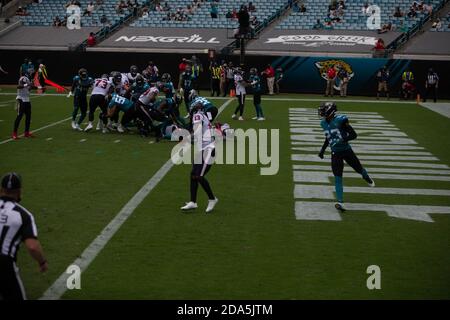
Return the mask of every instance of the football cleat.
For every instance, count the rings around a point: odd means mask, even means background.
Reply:
[[[104,127],[104,125],[102,121],[101,120],[97,123],[96,130],[98,131],[102,130]]]
[[[93,127],[92,122],[89,122],[87,126],[84,130],[86,132],[90,131]]]
[[[369,177],[363,179],[368,183],[368,185],[371,187],[375,187],[375,183],[373,179],[372,179],[368,176]]]
[[[238,119],[239,121],[243,121],[244,119],[241,115]]]
[[[187,203],[186,204],[185,206],[181,207],[181,210],[189,210],[196,209],[198,207],[197,204],[191,201]]]
[[[108,130],[105,126],[104,128],[103,126],[102,131],[103,134],[108,133]]]
[[[236,113],[235,115],[234,113],[231,118],[234,119],[238,118],[237,117]]]
[[[35,137],[31,132],[27,131],[25,132],[24,133],[24,137],[29,138],[34,138]]]
[[[17,140],[20,139],[18,135],[17,136],[17,132],[13,132],[12,137],[13,140]]]
[[[117,126],[117,131],[120,133],[124,133],[125,131],[124,127],[120,124]]]
[[[77,122],[75,129],[75,130],[82,131],[83,131],[83,130]]]
[[[259,118],[255,116],[256,117],[252,117],[252,120],[257,120]]]
[[[266,119],[264,117],[260,117],[256,120],[259,121],[263,121]]]
[[[216,198],[212,200],[208,200],[208,205],[205,211],[207,213],[211,212],[214,208],[216,204],[217,204],[219,200]]]
[[[76,122],[74,121],[72,121],[71,125],[72,129],[76,130]]]
[[[335,208],[340,211],[343,212],[347,211],[346,210],[346,209],[343,203],[339,202],[335,204]]]

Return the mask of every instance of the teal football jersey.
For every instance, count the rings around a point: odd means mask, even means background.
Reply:
[[[346,141],[343,140],[342,132],[343,126],[348,120],[347,116],[343,115],[337,115],[328,123],[324,118],[321,122],[321,126],[324,131],[326,137],[329,142],[332,152],[340,152],[345,151],[351,149],[350,144]]]
[[[128,111],[132,106],[133,108],[134,103],[128,99],[119,95],[113,93],[112,98],[108,106],[108,108],[112,108],[115,106],[117,106],[120,110],[124,112]]]

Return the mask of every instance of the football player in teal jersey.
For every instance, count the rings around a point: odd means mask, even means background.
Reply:
[[[193,91],[193,81],[191,67],[190,65],[187,65],[185,70],[181,75],[180,93],[182,93],[184,100],[186,108],[187,113],[185,117],[186,119],[190,117],[189,109],[189,105],[190,103],[189,96],[192,89]]]
[[[335,208],[340,211],[345,211],[343,196],[343,183],[342,178],[344,161],[354,169],[357,173],[361,174],[363,178],[372,188],[376,185],[363,167],[355,153],[353,151],[349,141],[356,139],[357,135],[355,131],[349,123],[347,116],[343,115],[337,115],[337,105],[333,102],[326,102],[321,105],[318,110],[319,115],[322,119],[320,123],[326,137],[323,145],[318,156],[323,159],[326,148],[330,145],[331,151],[331,164],[333,173],[335,180],[335,187],[337,203],[335,204]]]
[[[82,68],[78,71],[78,75],[74,76],[71,90],[67,97],[74,96],[73,106],[72,121],[72,128],[75,130],[84,131],[80,126],[86,117],[88,105],[87,99],[87,95],[89,88],[91,88],[94,82],[93,78],[89,77],[86,68]],[[75,121],[79,110],[81,111],[78,121]]]
[[[261,104],[261,90],[262,92],[261,84],[261,80],[259,76],[258,77],[258,72],[256,68],[251,68],[250,71],[250,76],[249,81],[252,88],[253,98],[253,102],[255,107],[256,113],[256,117],[252,118],[255,120],[261,121],[265,120],[262,109]]]
[[[191,90],[190,97],[188,98],[192,101],[190,103],[190,107],[191,113],[196,110],[202,110],[203,113],[207,116],[209,121],[212,122],[216,117],[218,113],[218,109],[211,102],[205,98],[197,95],[197,93],[195,90]]]
[[[172,101],[175,94],[175,89],[173,83],[172,83],[170,74],[166,73],[164,73],[161,78],[161,82],[159,86],[160,91],[164,93],[167,100],[172,99]]]
[[[120,110],[124,113],[122,117],[121,121],[117,128],[117,132],[121,133],[125,132],[125,127],[127,123],[134,119],[135,113],[135,107],[134,103],[130,100],[115,93],[113,93],[110,101],[108,107],[108,112],[107,117],[110,118],[117,114]]]
[[[138,100],[142,93],[146,92],[150,87],[150,86],[142,75],[138,74],[135,79],[133,84],[132,84],[130,88],[131,94],[131,100],[134,102]]]

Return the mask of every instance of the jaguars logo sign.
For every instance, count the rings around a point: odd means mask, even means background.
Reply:
[[[325,61],[316,62],[315,64],[322,78],[326,80],[327,78],[327,71],[333,64],[335,67],[337,72],[338,71],[343,67],[346,71],[348,75],[348,82],[353,78],[354,74],[352,68],[349,64],[342,60],[327,60]],[[334,89],[339,91],[340,89],[341,84],[341,80],[337,77],[335,82]]]

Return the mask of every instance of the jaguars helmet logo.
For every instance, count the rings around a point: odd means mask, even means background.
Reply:
[[[327,79],[327,75],[326,74],[328,69],[333,65],[334,65],[337,70],[336,69],[337,72],[340,68],[344,68],[347,72],[348,76],[348,82],[353,78],[354,74],[352,68],[349,64],[342,60],[327,60],[325,61],[320,61],[315,63],[316,66],[322,78],[325,80]],[[334,89],[339,91],[340,89],[341,83],[341,79],[337,78],[336,79]]]

